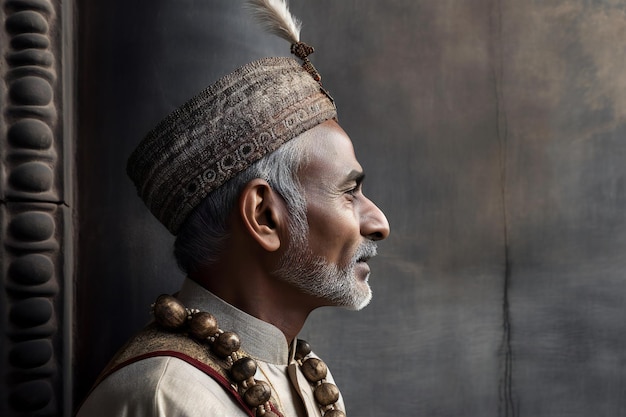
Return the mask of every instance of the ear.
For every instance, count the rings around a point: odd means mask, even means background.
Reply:
[[[285,212],[285,204],[281,197],[274,191],[265,180],[256,178],[249,182],[244,188],[239,199],[239,210],[243,224],[250,235],[263,249],[273,252],[279,249],[281,245],[281,228],[286,225]]]

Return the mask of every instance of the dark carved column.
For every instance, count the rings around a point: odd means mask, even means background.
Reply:
[[[70,114],[63,115],[70,85],[63,87],[64,50],[62,18],[66,12],[59,3],[46,0],[5,0],[1,11],[4,23],[1,49],[3,53],[1,69],[3,82],[0,86],[2,116],[0,120],[1,144],[0,221],[2,233],[1,258],[1,279],[2,331],[0,373],[2,380],[0,415],[9,417],[26,415],[53,416],[68,414],[69,394],[70,341],[71,318],[72,229],[70,177],[71,149],[68,124],[62,121],[72,119]]]

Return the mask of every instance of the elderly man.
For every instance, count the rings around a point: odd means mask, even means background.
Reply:
[[[368,260],[376,254],[376,241],[386,238],[390,230],[384,214],[362,193],[363,170],[357,160],[350,139],[337,123],[335,104],[319,83],[316,71],[290,58],[267,58],[248,64],[216,82],[168,116],[146,137],[129,159],[128,171],[145,203],[159,220],[176,236],[175,255],[187,278],[177,296],[160,296],[154,306],[155,321],[130,341],[112,361],[79,411],[80,417],[105,416],[345,416],[343,401],[324,363],[297,336],[310,312],[321,306],[340,306],[360,310],[371,300]]]

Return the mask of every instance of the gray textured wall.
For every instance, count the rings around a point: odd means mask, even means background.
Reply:
[[[329,363],[346,399],[350,416],[612,416],[626,414],[624,333],[626,249],[626,48],[626,5],[623,1],[563,0],[532,2],[481,0],[353,0],[293,1],[292,9],[305,23],[301,38],[317,48],[313,59],[339,106],[340,122],[351,136],[368,175],[366,191],[388,215],[393,233],[372,265],[373,304],[359,314],[328,308],[314,313],[303,335]],[[181,278],[170,256],[171,239],[142,206],[124,172],[125,159],[143,135],[161,117],[218,76],[251,59],[286,51],[287,44],[262,34],[232,0],[153,2],[79,2],[81,34],[79,49],[80,124],[78,141],[79,243],[77,289],[76,392],[79,400],[109,355],[148,318],[148,305],[160,292],[174,291]]]

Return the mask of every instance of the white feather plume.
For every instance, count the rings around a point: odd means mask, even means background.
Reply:
[[[248,0],[248,6],[261,25],[269,32],[282,38],[293,44],[298,43],[300,39],[301,22],[290,13],[286,0]]]

